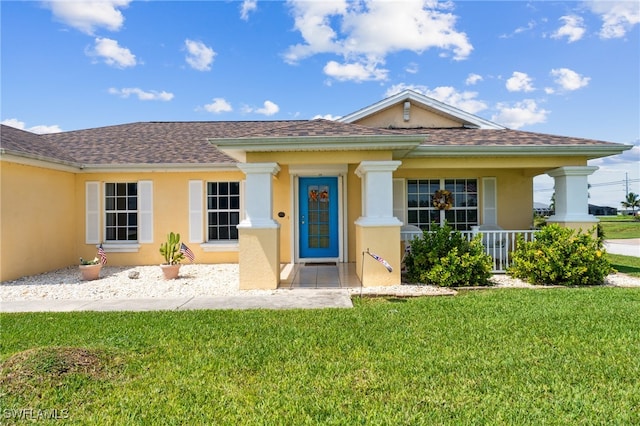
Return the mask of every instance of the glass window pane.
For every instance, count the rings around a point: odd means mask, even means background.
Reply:
[[[226,240],[230,239],[229,238],[229,228],[226,226],[224,226],[219,228],[219,239]]]
[[[137,196],[137,183],[130,183],[128,185],[127,183],[128,194],[126,195],[133,196]]]
[[[240,193],[240,183],[238,182],[231,182],[229,183],[230,189],[229,193],[232,195],[239,195]]]
[[[230,204],[229,208],[238,210],[240,207],[240,197],[238,196],[234,196],[230,197]]]
[[[113,198],[108,198],[106,199],[105,208],[107,210],[115,210],[115,199]]]
[[[217,240],[218,238],[218,231],[217,227],[209,227],[209,234],[208,239],[211,240]]]
[[[127,200],[126,197],[120,197],[116,198],[116,209],[119,210],[126,210],[126,205],[127,207],[126,200]]]
[[[238,238],[238,231],[236,227],[232,227],[231,229],[230,227],[230,239],[235,240],[239,239]]]
[[[114,196],[115,194],[115,185],[112,183],[107,183],[105,186],[105,192],[106,196]]]
[[[219,195],[228,195],[229,193],[229,187],[227,182],[222,182],[220,183],[219,184]]]
[[[218,208],[217,198],[215,197],[208,197],[207,204],[207,208],[210,210],[214,210]]]
[[[129,197],[128,200],[128,210],[137,210],[137,197]]]
[[[236,225],[239,224],[239,218],[240,216],[238,212],[231,212],[230,215],[230,222],[232,225]]]
[[[117,183],[116,186],[116,195],[119,196],[126,196],[127,194],[127,187],[126,183]]]
[[[219,204],[218,208],[221,209],[228,209],[229,207],[228,197],[220,197],[219,200]]]
[[[208,182],[207,185],[207,191],[208,195],[216,195],[217,193],[217,184],[212,182]]]
[[[228,225],[229,223],[229,216],[227,212],[220,212],[218,218],[220,226],[221,225]]]

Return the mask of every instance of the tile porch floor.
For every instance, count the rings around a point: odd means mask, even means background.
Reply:
[[[338,263],[333,265],[325,264],[308,264],[300,263],[298,264],[283,264],[281,270],[281,280],[279,288],[300,288],[311,289],[344,288],[357,288],[362,285],[356,274],[355,267],[355,263]]]

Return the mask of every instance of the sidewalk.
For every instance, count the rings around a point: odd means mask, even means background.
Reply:
[[[152,298],[142,299],[117,299],[16,301],[4,302],[0,303],[0,312],[62,312],[85,311],[143,311],[172,310],[177,311],[203,309],[312,309],[335,308],[353,308],[349,291],[344,289],[336,290],[315,290],[293,290],[266,295],[228,296],[189,298],[157,299]]]
[[[608,253],[615,254],[638,257],[640,257],[640,238],[633,239],[617,239],[605,240],[604,245],[605,248]]]

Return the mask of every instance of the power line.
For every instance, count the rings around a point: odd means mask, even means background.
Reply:
[[[625,185],[628,183],[636,183],[640,182],[640,179],[631,179],[627,180],[622,180],[618,181],[604,182],[589,184],[589,189],[594,188],[608,186],[621,185]],[[534,192],[547,192],[556,190],[552,187],[550,188],[544,188],[534,189]],[[628,193],[628,189],[626,192]]]

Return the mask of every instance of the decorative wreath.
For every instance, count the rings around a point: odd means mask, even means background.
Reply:
[[[432,204],[436,209],[441,210],[449,210],[453,205],[453,198],[451,192],[447,190],[439,190],[434,193],[432,200]]]

